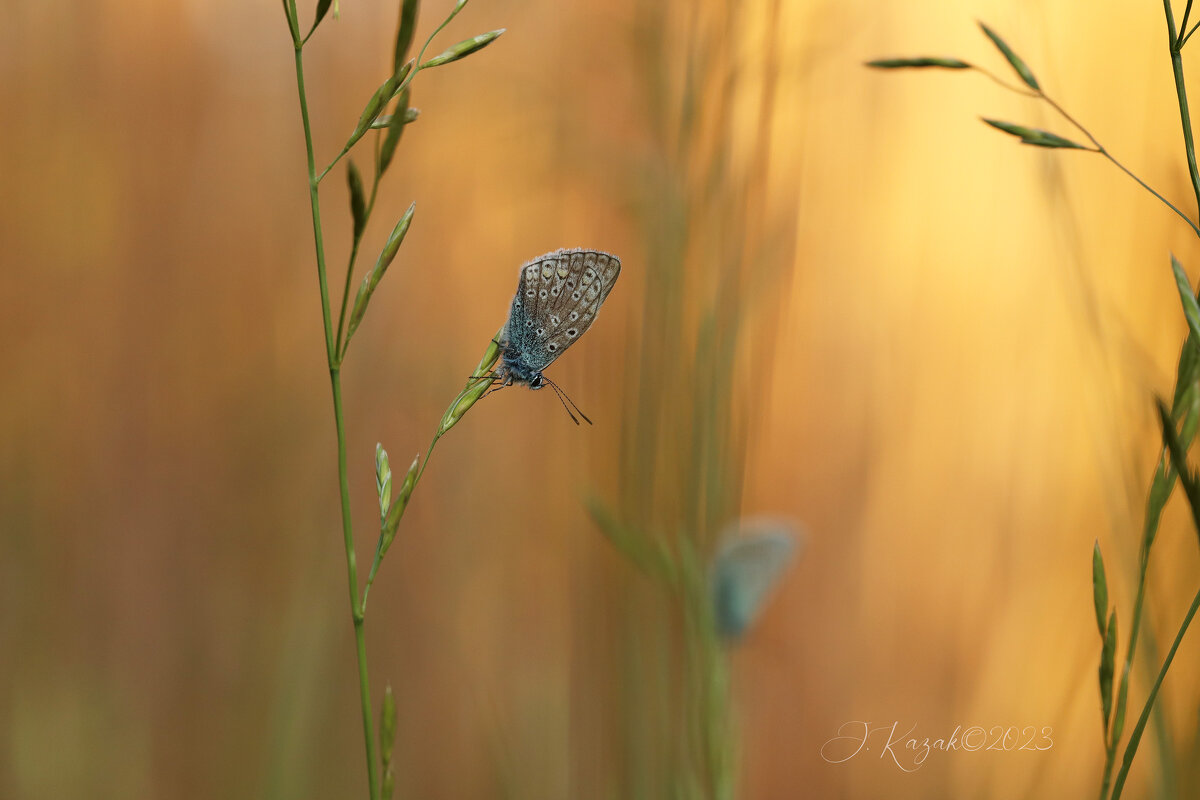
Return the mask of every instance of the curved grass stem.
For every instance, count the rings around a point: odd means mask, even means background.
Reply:
[[[1151,187],[1144,181],[1115,158],[1105,149],[1101,147],[1098,152],[1169,208],[1184,221],[1199,238],[1200,236],[1200,227],[1180,209]]]
[[[1092,133],[1042,90],[1033,95],[1043,100],[1070,124],[1082,133],[1093,144],[1095,151],[1100,154],[1170,209],[1186,223],[1199,238],[1200,236],[1200,226],[1175,205],[1167,199],[1119,161],[1100,143]],[[1189,154],[1194,153],[1193,149],[1189,144]],[[1194,164],[1194,154],[1188,162]],[[1190,131],[1190,122],[1186,130]],[[1190,141],[1190,132],[1186,138]]]
[[[971,64],[970,68],[982,74],[1006,90],[1029,97],[1040,97],[1039,93],[1033,90],[1020,87],[1009,83],[1000,78],[990,71],[977,65]]]

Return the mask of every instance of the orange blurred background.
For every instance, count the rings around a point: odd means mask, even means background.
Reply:
[[[582,503],[591,494],[628,509],[632,492],[660,523],[687,519],[670,501],[693,420],[711,425],[719,516],[766,513],[801,521],[808,545],[750,637],[729,655],[743,798],[1030,798],[1096,795],[1102,756],[1090,574],[1092,542],[1100,540],[1122,631],[1127,626],[1145,494],[1158,447],[1152,395],[1169,393],[1185,330],[1167,252],[1200,275],[1200,250],[1181,221],[1096,155],[1028,149],[978,122],[980,114],[1075,134],[1046,108],[972,74],[871,72],[861,62],[885,55],[943,53],[1007,70],[973,20],[986,19],[1023,55],[1047,89],[1130,168],[1193,214],[1160,9],[1146,4],[870,2],[626,3],[473,0],[437,44],[506,26],[488,50],[417,77],[411,101],[423,114],[405,133],[363,245],[362,270],[413,199],[415,223],[356,336],[343,373],[360,565],[373,552],[373,447],[382,441],[402,474],[506,315],[519,263],[560,246],[589,246],[621,254],[624,272],[595,328],[550,371],[597,425],[576,429],[549,392],[505,391],[477,405],[438,447],[372,593],[367,628],[374,697],[390,682],[398,696],[397,797],[625,798],[645,758],[623,707],[651,717],[664,664],[638,649],[672,626],[670,605],[603,538]],[[366,785],[338,509],[335,455],[291,45],[278,2],[11,2],[0,28],[0,283],[5,360],[0,401],[0,798],[362,797]],[[304,51],[319,164],[329,162],[389,67],[397,4],[344,0]],[[1196,632],[1180,648],[1125,797],[1200,797]],[[856,719],[940,738],[959,725],[1052,727],[1054,747],[1042,752],[934,753],[918,771],[904,774],[873,750],[841,765],[822,760],[821,746]],[[1147,623],[1129,708],[1135,716],[1198,581],[1197,540],[1176,497],[1154,548]],[[342,168],[321,187],[332,286],[340,288],[350,233]],[[420,42],[452,6],[431,0],[421,9]],[[704,384],[715,350],[731,359],[721,382]]]

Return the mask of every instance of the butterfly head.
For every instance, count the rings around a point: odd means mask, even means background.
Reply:
[[[535,390],[543,388],[546,384],[541,372],[530,367],[515,348],[506,344],[502,350],[500,363],[496,369],[496,376],[502,384],[519,384],[526,385],[531,389]]]

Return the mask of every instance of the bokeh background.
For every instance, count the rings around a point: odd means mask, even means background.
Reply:
[[[980,114],[1074,133],[1046,109],[972,74],[881,74],[861,65],[879,55],[946,53],[1007,70],[973,22],[986,19],[1024,55],[1046,88],[1132,169],[1193,214],[1161,13],[1154,4],[1043,2],[625,2],[473,1],[439,42],[506,26],[500,41],[469,59],[419,76],[411,99],[423,114],[406,132],[363,247],[368,265],[394,220],[416,199],[415,223],[357,335],[344,372],[352,480],[361,559],[374,547],[372,453],[381,440],[401,470],[431,432],[505,315],[520,262],[560,246],[592,246],[621,254],[625,269],[596,326],[551,372],[597,424],[576,429],[549,392],[505,391],[483,401],[441,442],[371,595],[367,636],[375,699],[387,681],[398,694],[397,797],[656,797],[663,714],[678,663],[671,602],[618,555],[586,511],[589,496],[667,536],[710,536],[722,519],[764,512],[803,523],[808,543],[755,630],[728,656],[743,798],[1027,798],[1095,796],[1102,755],[1089,559],[1100,540],[1121,622],[1127,622],[1144,495],[1157,450],[1152,395],[1169,392],[1184,331],[1167,252],[1200,275],[1200,248],[1179,220],[1098,156],[1027,149],[979,123]],[[302,798],[363,796],[366,786],[337,500],[336,467],[291,48],[279,2],[9,2],[0,29],[0,340],[0,798]],[[397,3],[343,1],[305,51],[319,162],[334,155],[388,66]],[[1196,635],[1181,648],[1126,797],[1200,797]],[[958,725],[1052,727],[1049,751],[933,754],[919,771],[903,775],[876,750],[836,766],[820,758],[821,745],[855,719],[945,737]],[[1135,674],[1135,710],[1196,586],[1198,545],[1176,497],[1155,547],[1146,641]],[[339,285],[350,233],[341,170],[322,186],[333,285]],[[417,33],[423,40],[451,3],[428,0]]]

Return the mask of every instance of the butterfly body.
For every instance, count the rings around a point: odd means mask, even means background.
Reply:
[[[581,249],[561,249],[536,258],[521,266],[518,285],[501,338],[501,358],[496,370],[497,380],[504,385],[520,384],[536,390],[548,383],[542,372],[590,327],[620,272],[620,262],[617,257],[600,251]]]
[[[526,363],[518,350],[509,346],[505,346],[501,353],[501,363],[496,372],[501,378],[504,385],[518,384],[527,386],[534,391],[545,387],[544,376]]]

